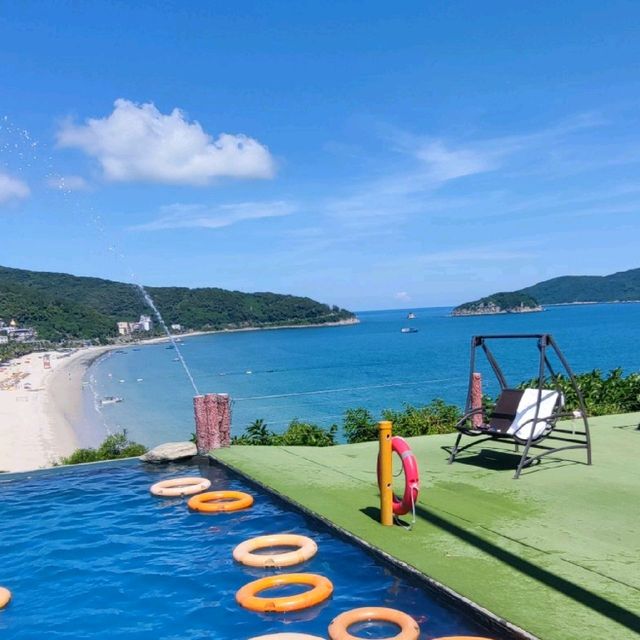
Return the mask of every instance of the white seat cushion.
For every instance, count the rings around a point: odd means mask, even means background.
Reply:
[[[540,400],[540,406],[537,423],[533,421],[536,416],[536,407],[538,403],[539,393],[538,389],[525,389],[520,400],[515,418],[507,433],[513,435],[522,440],[527,440],[530,436],[533,429],[533,441],[541,436],[545,430],[551,426],[547,420],[553,416],[559,399],[559,392],[555,390],[542,389]]]

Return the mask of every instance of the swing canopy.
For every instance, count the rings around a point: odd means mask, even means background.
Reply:
[[[591,444],[587,414],[582,395],[570,366],[551,334],[475,335],[471,342],[469,385],[464,415],[456,425],[458,436],[450,454],[449,463],[453,463],[459,453],[479,443],[494,439],[509,440],[514,442],[516,453],[522,445],[523,450],[513,478],[518,479],[522,470],[547,455],[570,449],[586,449],[587,464],[591,465]],[[509,386],[502,370],[488,344],[499,341],[535,340],[539,352],[538,375],[530,388],[513,388]],[[500,386],[500,392],[494,407],[489,410],[482,406],[479,376],[476,372],[476,354],[479,348],[484,355]],[[552,353],[556,356],[575,393],[579,409],[573,413],[565,411],[565,398],[560,386],[560,377],[552,365],[549,357]],[[562,418],[581,418],[580,430],[559,427],[556,422]],[[466,435],[475,439],[462,447],[461,440]]]

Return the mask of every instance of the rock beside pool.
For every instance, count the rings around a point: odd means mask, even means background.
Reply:
[[[172,442],[159,445],[138,458],[144,462],[157,464],[181,460],[195,456],[197,452],[196,444],[191,442]]]

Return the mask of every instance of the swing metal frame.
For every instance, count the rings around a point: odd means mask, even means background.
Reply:
[[[513,478],[518,479],[523,469],[528,467],[545,456],[571,449],[586,449],[587,465],[592,465],[591,439],[586,408],[582,394],[569,364],[551,334],[505,334],[495,335],[473,336],[471,342],[469,385],[464,415],[456,425],[458,435],[449,457],[449,464],[453,463],[459,453],[483,442],[494,440],[509,440],[515,443],[515,451],[519,453],[519,446],[524,447]],[[473,407],[472,390],[477,350],[481,349],[498,381],[501,393],[513,389],[508,384],[504,374],[488,344],[496,340],[524,340],[536,340],[539,353],[537,396],[534,418],[519,426],[530,425],[528,437],[524,438],[512,433],[489,430],[492,417],[491,412],[487,413],[483,407]],[[564,369],[577,398],[583,430],[563,428],[557,426],[557,421],[563,418],[577,418],[577,413],[563,411],[563,395],[559,385],[559,378],[549,359],[549,352],[554,353]],[[540,416],[540,405],[547,380],[552,381],[558,394],[558,399],[551,415]],[[460,446],[463,435],[472,437],[473,441],[464,446]],[[545,428],[538,435],[534,427],[540,422],[546,423]],[[474,418],[478,415],[482,415],[482,426],[474,426]],[[540,444],[544,441],[554,441],[557,445]],[[538,449],[543,452],[534,455],[532,449]]]

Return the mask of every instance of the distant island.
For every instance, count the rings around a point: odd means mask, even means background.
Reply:
[[[544,306],[568,304],[583,304],[603,302],[631,302],[640,301],[640,268],[603,276],[563,276],[550,279],[517,291],[498,293],[456,306],[452,312],[453,316],[483,315],[507,313],[521,313],[542,311]]]
[[[460,305],[452,311],[452,315],[457,316],[480,315],[490,315],[508,313],[521,313],[543,311],[542,306],[532,297],[526,294],[519,292],[501,292],[470,302]]]
[[[0,267],[0,318],[4,323],[4,333],[9,341],[29,335],[29,339],[57,343],[81,340],[104,344],[120,339],[158,335],[162,333],[150,308],[138,286],[104,279]],[[266,292],[246,293],[215,288],[145,287],[167,324],[176,333],[290,326],[321,325],[356,322],[353,312],[304,297]]]

